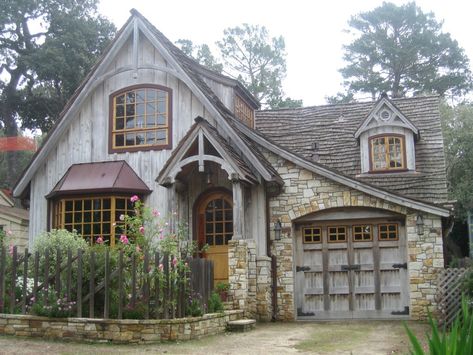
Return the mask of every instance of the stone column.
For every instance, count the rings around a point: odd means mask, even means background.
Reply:
[[[277,257],[277,315],[276,313],[277,320],[287,321],[291,321],[295,320],[294,305],[294,281],[293,260],[294,256],[293,241],[289,236],[290,232],[282,236],[281,240],[273,241],[272,248],[272,253]]]
[[[247,310],[248,302],[248,248],[246,240],[230,240],[228,244],[229,270],[229,281],[230,287],[229,294],[230,300],[233,304],[233,309]]]
[[[258,256],[256,259],[256,271],[257,275],[256,292],[256,319],[263,321],[270,321],[272,317],[272,306],[271,271],[271,258],[267,256]]]
[[[435,313],[437,305],[435,299],[437,284],[436,286],[438,272],[444,268],[442,230],[441,217],[426,214],[423,217],[423,234],[418,234],[416,225],[417,213],[409,213],[406,219],[406,225],[408,245],[408,253],[409,261],[408,266],[410,290],[410,314],[412,319],[426,319],[429,311]]]

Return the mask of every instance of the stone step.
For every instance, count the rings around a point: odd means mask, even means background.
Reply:
[[[233,332],[246,332],[256,328],[256,320],[252,319],[239,319],[241,320],[229,321],[227,324],[227,330]]]

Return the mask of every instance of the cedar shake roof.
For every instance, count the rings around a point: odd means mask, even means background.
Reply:
[[[50,198],[58,195],[92,193],[121,192],[136,194],[148,194],[152,192],[125,161],[108,161],[106,162],[87,163],[81,164],[75,164],[70,167],[63,177],[46,197]]]
[[[374,186],[400,194],[413,199],[426,201],[432,203],[441,203],[447,201],[446,170],[439,110],[439,96],[421,96],[412,98],[393,99],[391,100],[402,113],[419,129],[420,138],[415,144],[416,171],[403,173],[369,174],[360,175],[360,145],[354,135],[357,129],[373,108],[376,103],[372,102],[308,107],[306,108],[258,111],[255,118],[257,130],[282,147],[312,161]]]

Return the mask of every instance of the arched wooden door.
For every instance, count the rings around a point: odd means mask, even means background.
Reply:
[[[219,282],[228,282],[228,241],[233,237],[233,204],[232,197],[229,193],[220,191],[221,192],[213,192],[203,196],[198,202],[196,210],[197,212],[197,228],[198,226],[197,236],[200,247],[207,243],[209,247],[206,253],[207,258],[214,261],[214,282],[215,286]]]

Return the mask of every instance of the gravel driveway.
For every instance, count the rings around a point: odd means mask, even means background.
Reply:
[[[266,355],[292,353],[333,354],[404,354],[408,352],[409,346],[407,337],[401,321],[346,321],[344,322],[316,322],[268,323],[257,324],[257,329],[247,333],[228,333],[193,341],[173,343],[164,343],[149,345],[121,345],[78,343],[51,341],[40,339],[30,339],[0,336],[0,354],[92,354],[107,353],[140,354],[144,353],[171,354],[262,354]],[[423,336],[428,329],[425,324],[416,322],[407,323],[417,335]]]

